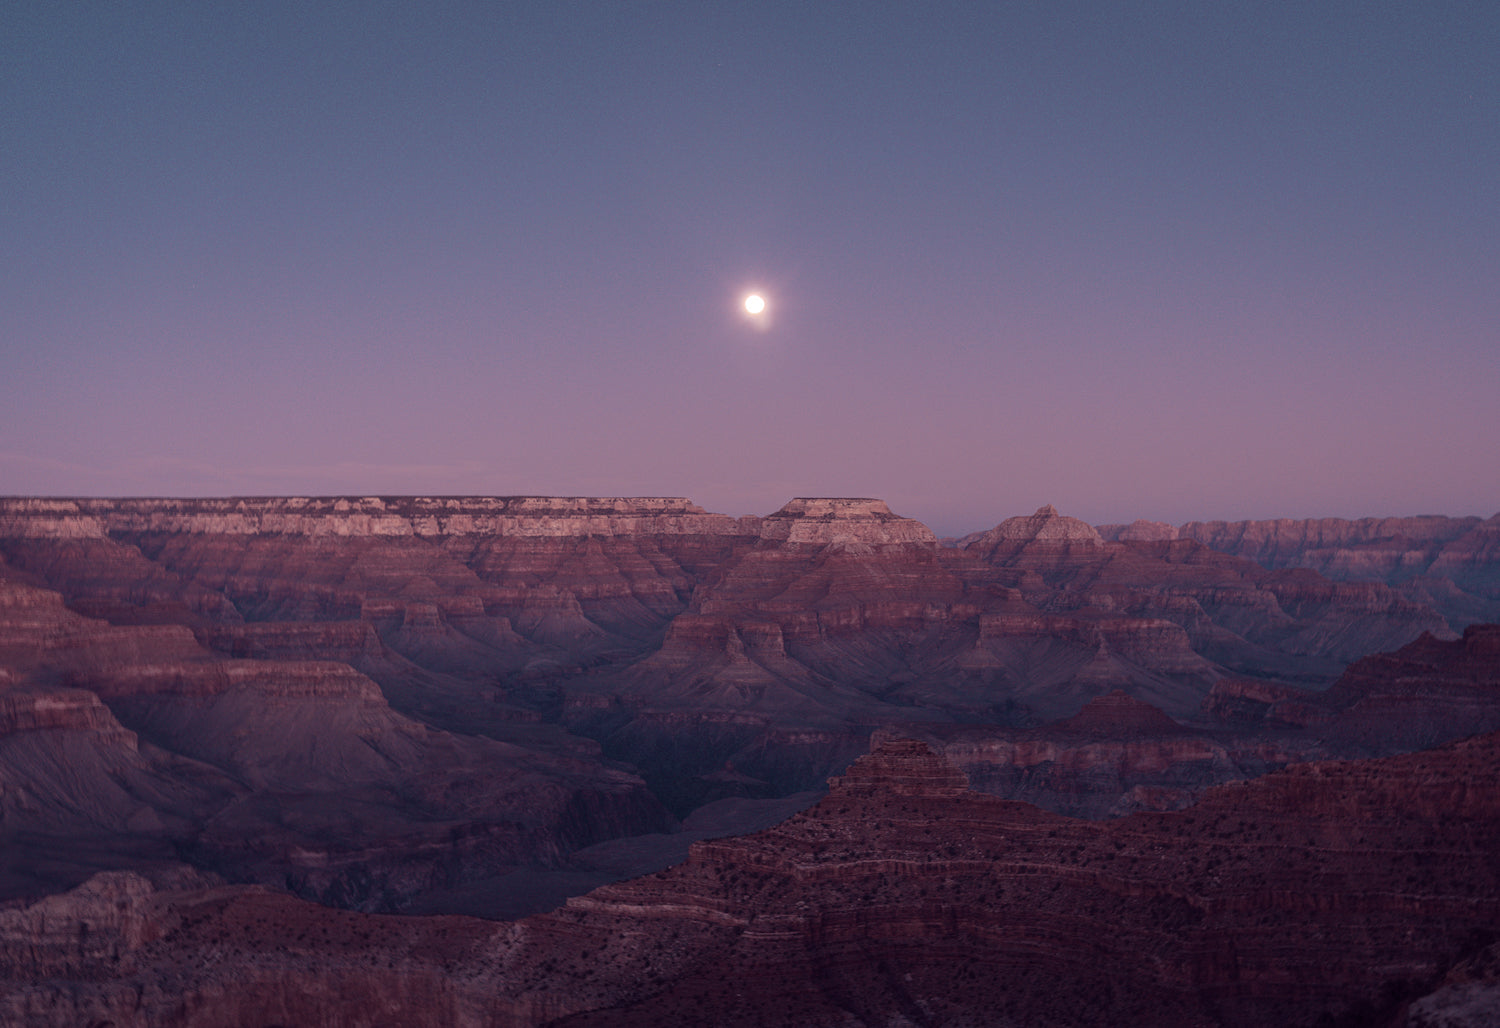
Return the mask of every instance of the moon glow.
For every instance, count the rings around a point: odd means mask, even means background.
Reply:
[[[753,315],[762,313],[765,309],[766,305],[765,299],[758,294],[750,294],[743,300],[743,305],[746,312]]]

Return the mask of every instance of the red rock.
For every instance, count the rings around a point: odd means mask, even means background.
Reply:
[[[1121,531],[1116,542],[1051,508],[1007,521],[951,550],[876,499],[797,498],[766,518],[727,518],[672,498],[324,498],[192,500],[0,500],[2,686],[87,688],[103,698],[122,727],[160,750],[149,766],[231,779],[252,798],[197,813],[201,860],[267,882],[291,875],[315,895],[391,904],[442,877],[498,872],[507,860],[555,863],[580,842],[669,823],[640,782],[605,761],[630,763],[679,816],[716,798],[764,798],[809,790],[846,763],[873,731],[928,731],[946,724],[989,725],[1013,733],[1071,715],[1117,688],[1179,720],[1195,717],[1219,679],[1328,684],[1349,659],[1446,628],[1436,611],[1379,583],[1334,582],[1308,569],[1273,570],[1155,530]],[[1066,808],[1101,815],[1126,802],[1181,802],[1208,783],[1318,752],[1294,727],[1316,732],[1322,708],[1311,700],[1298,721],[1289,695],[1271,716],[1217,737],[1067,732],[1006,742],[983,779]],[[488,776],[504,784],[486,804],[472,799]],[[430,854],[424,866],[400,864],[400,846]],[[360,895],[361,866],[382,882]]]
[[[1428,516],[1404,518],[1328,519],[1187,523],[1179,531],[1182,536],[1197,539],[1218,550],[1251,558],[1270,568],[1307,567],[1337,581],[1372,580],[1396,587],[1410,598],[1437,606],[1456,630],[1473,621],[1500,620],[1500,516],[1487,519]]]
[[[1130,696],[1121,690],[1115,690],[1108,694],[1090,701],[1079,713],[1058,723],[1054,728],[1060,731],[1107,737],[1122,736],[1155,736],[1179,734],[1185,729],[1157,708]]]
[[[866,498],[803,498],[792,499],[779,510],[761,521],[760,534],[762,539],[798,544],[849,546],[854,545],[873,546],[936,542],[936,536],[921,523],[894,515],[884,501]]]
[[[0,688],[0,834],[9,865],[0,870],[2,894],[24,895],[60,882],[69,885],[101,866],[153,868],[177,849],[231,875],[292,884],[310,895],[366,906],[399,905],[410,892],[523,862],[556,862],[568,851],[605,837],[667,827],[671,820],[638,778],[588,760],[530,750],[487,739],[455,737],[412,721],[391,709],[376,683],[343,662],[227,659],[200,648],[187,626],[114,626],[66,610],[59,595],[0,576],[0,659],[8,666]]]
[[[755,836],[696,843],[685,865],[575,898],[557,912],[499,925],[462,918],[387,918],[324,909],[261,891],[111,877],[35,905],[0,912],[0,1008],[10,1020],[41,1026],[107,1019],[164,1026],[389,1021],[415,1025],[741,1025],[899,1022],[1231,1026],[1394,1023],[1408,1003],[1424,1017],[1447,988],[1483,977],[1482,942],[1500,926],[1500,877],[1491,855],[1500,844],[1500,795],[1471,785],[1500,762],[1500,736],[1488,734],[1428,752],[1379,760],[1310,764],[1212,792],[1193,809],[1096,823],[1075,821],[962,789],[962,776],[919,743],[889,740],[855,765],[818,806]]]
[[[1108,541],[1158,541],[1176,539],[1179,535],[1178,528],[1166,523],[1139,519],[1128,525],[1102,525],[1097,527],[1100,537]]]

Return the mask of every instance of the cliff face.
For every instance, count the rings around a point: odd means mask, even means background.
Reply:
[[[710,513],[682,498],[507,497],[302,497],[280,498],[254,497],[214,499],[62,499],[0,498],[0,536],[20,538],[81,539],[137,534],[300,535],[319,537],[441,537],[475,535],[561,537],[660,534],[711,535],[755,534],[757,520],[742,521]]]
[[[1418,749],[1472,733],[1500,729],[1500,625],[1470,625],[1459,640],[1439,640],[1427,635],[1395,652],[1370,656],[1353,663],[1330,689],[1320,694],[1229,681],[1216,687],[1206,704],[1207,711],[1229,723],[1309,727],[1330,745],[1350,754],[1386,753],[1407,749]]]
[[[1371,583],[1338,583],[1296,571],[1273,574],[1184,540],[1107,542],[1089,526],[1047,507],[970,539],[962,550],[939,550],[929,530],[875,500],[798,498],[767,518],[725,518],[676,499],[486,498],[0,501],[0,551],[14,568],[62,591],[71,609],[119,624],[177,623],[230,652],[319,656],[306,623],[365,623],[377,634],[346,653],[409,712],[452,728],[454,688],[410,667],[464,679],[503,677],[613,687],[616,667],[656,652],[675,617],[706,615],[778,627],[787,661],[772,677],[854,683],[883,702],[983,715],[995,695],[1035,706],[1040,717],[1064,716],[1116,685],[1185,715],[1224,669],[1243,675],[1330,681],[1346,660],[1448,628],[1434,610]],[[1060,634],[1036,633],[1047,617],[1071,619]],[[503,732],[511,716],[485,718],[487,730]]]
[[[1111,658],[1133,666],[1106,672],[1105,680],[1176,713],[1186,714],[1197,705],[1208,664],[1243,675],[1327,682],[1348,659],[1400,645],[1424,631],[1449,632],[1438,612],[1377,583],[1337,583],[1307,571],[1271,571],[1250,560],[1227,556],[1189,539],[1130,538],[1107,542],[1090,526],[1045,507],[1029,518],[1015,518],[962,544],[962,551],[979,557],[1030,606],[1107,629],[1111,621],[1126,616],[1135,620],[1138,645],[1099,654],[1089,671],[1099,674],[1099,661]],[[1174,696],[1169,689],[1174,678],[1188,687]]]
[[[575,898],[553,913],[501,925],[462,918],[388,918],[329,910],[256,889],[215,887],[183,877],[102,876],[69,894],[0,912],[0,1010],[7,1021],[43,1026],[110,1020],[124,1027],[381,1021],[420,1025],[966,1024],[1214,1026],[1395,1024],[1410,1006],[1414,1024],[1483,972],[1484,944],[1500,926],[1500,881],[1491,855],[1500,844],[1500,799],[1470,784],[1500,761],[1500,737],[1487,735],[1419,754],[1374,761],[1311,764],[1213,791],[1191,810],[1098,823],[1075,821],[967,790],[963,774],[921,743],[892,738],[856,763],[817,806],[757,835],[697,843],[682,866]]]
[[[966,775],[973,790],[1035,804],[1045,809],[1072,816],[1098,819],[1151,810],[1176,810],[1189,806],[1215,785],[1249,779],[1297,762],[1326,758],[1346,751],[1304,726],[1183,724],[1156,708],[1118,690],[1090,701],[1073,717],[1031,728],[1020,729],[989,726],[913,726],[901,729],[922,739]],[[1306,691],[1287,689],[1288,694],[1307,697]]]
[[[23,896],[74,884],[101,867],[154,868],[181,855],[238,878],[288,884],[307,895],[364,907],[397,906],[415,892],[522,863],[556,861],[571,849],[614,835],[666,827],[671,821],[638,778],[588,761],[430,729],[392,710],[376,683],[344,662],[225,658],[200,646],[187,626],[112,625],[70,612],[58,594],[25,584],[0,569],[0,829],[7,860],[0,867],[0,891]]]
[[[1271,567],[1301,566],[1299,558],[1310,551],[1328,552],[1402,540],[1408,549],[1429,546],[1440,547],[1461,538],[1480,526],[1481,518],[1452,518],[1438,515],[1400,518],[1328,519],[1281,519],[1233,522],[1189,522],[1178,528],[1178,537],[1196,539],[1221,551],[1238,553]]]
[[[1280,520],[1235,522],[1189,522],[1177,531],[1181,537],[1195,539],[1219,551],[1247,557],[1269,568],[1309,568],[1334,581],[1375,580],[1397,588],[1407,597],[1440,610],[1456,630],[1474,621],[1500,621],[1500,516],[1487,519],[1432,516],[1401,518]]]
[[[1473,840],[1494,835],[1497,810],[1493,796],[1449,803],[1467,775],[1496,758],[1496,739],[1490,738],[1415,759],[1320,766],[1213,793],[1198,808],[1178,814],[1142,815],[1102,825],[1071,821],[962,790],[962,777],[924,747],[893,740],[856,764],[817,807],[758,837],[699,844],[683,868],[598,891],[527,925],[521,946],[569,953],[605,923],[663,941],[644,953],[605,947],[586,962],[554,957],[563,977],[530,981],[551,1003],[603,1004],[563,1024],[814,1023],[883,1024],[896,1017],[942,1023],[1225,1025],[1379,1023],[1463,955],[1475,928],[1495,921],[1495,872]],[[1434,830],[1469,854],[1442,870],[1430,865]],[[1435,926],[1438,936],[1421,939],[1418,922]],[[1417,852],[1385,849],[1397,837]],[[537,966],[514,952],[511,967]]]
[[[14,691],[18,726],[51,702],[73,706],[76,728],[11,730],[31,748],[7,801],[13,841],[47,820],[31,794],[62,810],[39,860],[18,859],[5,896],[76,883],[103,863],[58,864],[70,830],[109,833],[239,879],[291,883],[305,894],[352,906],[394,908],[428,890],[464,887],[520,867],[557,870],[577,846],[667,826],[713,800],[765,800],[819,788],[880,732],[911,735],[971,725],[969,770],[980,787],[1089,815],[1181,804],[1210,784],[1327,751],[1275,733],[1317,732],[1317,710],[1245,723],[1270,741],[1207,734],[1113,737],[1045,727],[1119,691],[1179,722],[1197,718],[1216,681],[1262,689],[1331,683],[1349,659],[1448,629],[1434,609],[1378,582],[1335,582],[1307,568],[1275,569],[1144,528],[1112,539],[1048,506],[946,549],[922,526],[873,499],[797,498],[766,517],[728,518],[675,498],[326,498],[191,500],[0,500],[0,696]],[[92,738],[107,762],[68,756]],[[150,868],[156,855],[111,865]]]
[[[797,498],[790,501],[778,511],[762,520],[759,533],[762,539],[814,545],[861,545],[870,546],[936,542],[936,537],[924,524],[893,514],[884,501],[865,498]]]

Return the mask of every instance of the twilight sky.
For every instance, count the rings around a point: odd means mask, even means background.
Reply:
[[[945,534],[975,530],[1049,502],[1087,520],[1496,513],[1500,493],[1500,4],[1479,2],[1006,2],[54,3],[17,0],[0,5],[0,495],[409,494],[683,495],[723,513],[769,513],[793,495],[874,495]],[[770,304],[758,323],[739,304],[754,289]]]

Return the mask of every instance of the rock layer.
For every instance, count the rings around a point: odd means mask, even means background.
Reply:
[[[817,789],[861,750],[872,732],[968,740],[976,784],[1083,814],[1180,805],[1209,784],[1328,751],[1281,735],[1318,730],[1316,701],[1296,721],[1292,691],[1269,718],[1153,736],[1110,696],[1117,690],[1180,723],[1198,718],[1217,682],[1233,682],[1244,714],[1254,692],[1330,684],[1351,658],[1452,632],[1432,606],[1377,582],[1336,582],[1306,568],[1275,569],[1145,529],[1111,539],[1048,506],[949,548],[877,499],[797,498],[766,517],[728,518],[675,498],[323,497],[196,500],[0,499],[0,690],[74,706],[78,728],[11,733],[51,752],[11,794],[52,795],[81,832],[124,832],[155,855],[113,866],[151,868],[164,846],[232,878],[285,882],[335,903],[393,908],[429,889],[455,890],[508,872],[561,873],[573,847],[670,826],[706,802],[764,801]],[[1113,737],[1043,724],[1107,709],[1137,734]],[[79,882],[93,866],[72,865],[43,880],[12,880],[6,896]],[[16,871],[55,864],[68,837],[54,834],[43,848],[17,849]],[[70,777],[68,754],[93,732],[108,760]],[[12,835],[46,819],[16,799]]]
[[[611,836],[669,827],[671,819],[634,776],[584,759],[547,754],[490,739],[452,736],[394,712],[374,681],[342,662],[228,659],[201,648],[187,626],[112,625],[69,612],[58,594],[17,582],[0,564],[0,659],[7,665],[0,695],[0,891],[25,896],[76,883],[101,866],[148,869],[181,854],[233,877],[287,884],[310,896],[362,907],[398,906],[414,892],[524,863],[558,861],[570,850]]]
[[[1456,630],[1473,621],[1500,621],[1500,516],[1485,519],[1430,516],[1395,518],[1281,520],[1234,522],[1190,522],[1178,529],[1179,536],[1196,539],[1222,552],[1248,557],[1270,568],[1297,567],[1313,569],[1330,579],[1379,581],[1401,590],[1404,595],[1442,611]]]
[[[1455,987],[1483,975],[1484,948],[1500,926],[1500,877],[1491,855],[1500,844],[1500,799],[1470,784],[1500,761],[1500,736],[1485,735],[1424,753],[1375,761],[1309,764],[1213,792],[1191,810],[1097,823],[1075,821],[964,789],[962,775],[921,743],[890,739],[854,765],[818,806],[758,835],[696,843],[683,866],[577,897],[557,912],[499,925],[463,918],[389,918],[328,910],[261,890],[210,886],[185,878],[104,875],[69,894],[0,912],[0,1009],[9,1022],[46,1026],[109,1020],[120,1026],[222,1026],[251,1023],[401,1023],[426,1026],[892,1024],[1239,1026],[1397,1023],[1410,1006],[1413,1024],[1433,1024],[1432,1011],[1453,1005]]]

